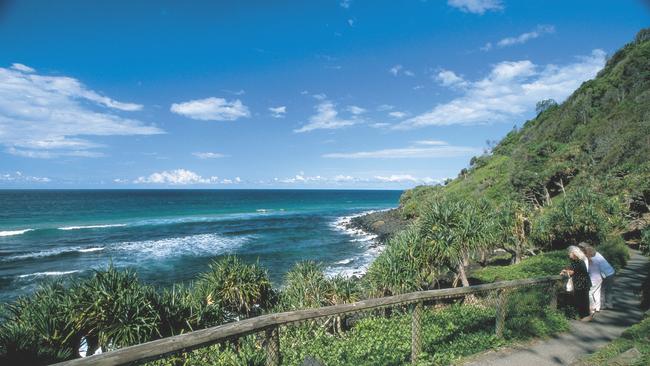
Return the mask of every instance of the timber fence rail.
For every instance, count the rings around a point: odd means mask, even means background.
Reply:
[[[560,287],[562,276],[549,276],[540,278],[498,282],[473,286],[421,291],[386,297],[368,299],[353,303],[263,315],[200,330],[190,332],[119,349],[105,353],[58,363],[55,366],[84,366],[133,365],[226,342],[231,342],[252,334],[262,334],[266,365],[282,365],[280,342],[280,328],[310,321],[339,319],[369,312],[398,308],[402,310],[406,309],[411,315],[411,333],[405,336],[411,338],[411,362],[416,363],[423,349],[423,328],[422,321],[424,309],[438,303],[455,299],[464,299],[495,308],[495,332],[498,337],[503,336],[507,311],[508,296],[514,291],[519,289],[537,287],[548,291],[548,306],[553,309],[557,307],[557,297]]]

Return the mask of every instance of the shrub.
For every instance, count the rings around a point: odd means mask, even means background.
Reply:
[[[371,265],[364,279],[368,283],[373,295],[378,296],[386,296],[416,291],[430,288],[436,279],[438,274],[437,268],[434,264],[431,248],[421,240],[414,226],[397,234],[389,241],[386,249]]]
[[[209,303],[206,296],[197,288],[193,288],[181,285],[175,285],[170,289],[164,289],[157,299],[155,306],[161,321],[160,332],[163,337],[175,335],[190,331],[220,324],[226,321],[225,313],[218,303]]]
[[[159,331],[160,317],[155,308],[157,294],[152,287],[141,284],[135,273],[129,270],[120,271],[111,266],[106,271],[95,271],[92,277],[71,289],[73,317],[72,321],[76,330],[90,339],[96,339],[104,350],[108,350],[141,343],[161,336]]]
[[[596,247],[597,251],[614,267],[618,270],[619,269],[625,266],[630,257],[629,249],[624,240],[618,235],[610,235],[602,244]]]
[[[70,323],[71,298],[63,285],[59,283],[52,283],[39,288],[31,297],[22,297],[6,307],[0,327],[0,363],[10,365],[48,364],[72,358],[76,353],[78,346],[78,338],[74,337],[76,332]]]
[[[493,266],[482,268],[472,273],[471,277],[478,280],[483,283],[539,277],[551,275],[557,275],[562,269],[568,265],[568,257],[566,251],[561,250],[557,251],[547,252],[523,259],[519,264],[504,266]]]
[[[237,315],[250,316],[270,307],[273,299],[273,292],[267,271],[258,264],[246,264],[234,256],[228,256],[220,260],[212,262],[209,266],[209,271],[200,276],[197,284],[207,303],[217,303],[226,310]]]
[[[538,247],[548,247],[556,249],[564,248],[585,241],[596,245],[603,241],[610,228],[606,213],[610,206],[608,202],[601,196],[587,189],[580,188],[572,192],[569,192],[555,204],[546,207],[541,215],[533,223],[533,232],[532,239]]]
[[[298,309],[332,305],[333,291],[332,285],[324,275],[322,264],[311,261],[304,261],[296,264],[285,276],[285,286],[281,294],[281,298],[282,306],[286,309]]]

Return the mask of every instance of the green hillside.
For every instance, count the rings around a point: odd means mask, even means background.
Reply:
[[[470,166],[443,187],[418,187],[405,193],[401,200],[404,216],[417,217],[427,197],[438,194],[487,199],[497,203],[505,199],[512,199],[525,203],[538,210],[547,206],[564,192],[575,191],[579,186],[610,197],[620,198],[636,214],[646,212],[650,201],[650,28],[640,31],[635,40],[611,56],[603,70],[592,80],[585,82],[563,103],[558,105],[552,101],[544,101],[538,104],[539,116],[526,122],[522,128],[513,130],[496,145],[489,154],[472,158]]]

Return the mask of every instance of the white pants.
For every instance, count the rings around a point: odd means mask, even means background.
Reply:
[[[601,310],[601,288],[602,282],[598,282],[594,284],[593,283],[589,291],[590,312],[592,313],[597,312]]]

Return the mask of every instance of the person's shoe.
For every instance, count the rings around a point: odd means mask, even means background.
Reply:
[[[580,319],[580,321],[585,322],[591,322],[593,320],[593,316],[591,315],[584,317]]]

